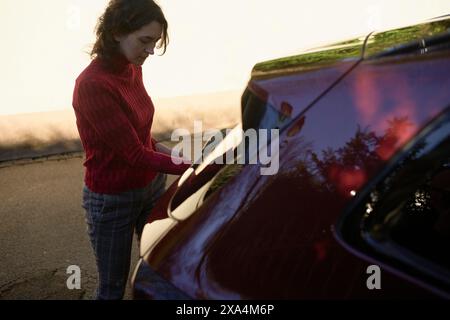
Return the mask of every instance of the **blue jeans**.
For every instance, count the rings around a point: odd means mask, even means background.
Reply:
[[[167,175],[159,173],[147,187],[112,195],[95,193],[84,186],[83,191],[83,202],[82,206],[86,211],[86,221],[88,229],[88,233],[95,256],[97,265],[99,283],[96,292],[96,299],[102,300],[123,299],[129,273],[133,236],[135,231],[139,240],[148,216],[156,201],[164,191]]]

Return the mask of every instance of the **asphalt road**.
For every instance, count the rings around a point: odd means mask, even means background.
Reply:
[[[2,221],[0,225],[0,299],[91,299],[96,286],[96,272],[95,261],[86,231],[84,212],[81,206],[81,194],[83,177],[82,154],[72,158],[55,160],[33,161],[0,168],[0,214]],[[81,270],[81,289],[68,290],[66,283],[69,276],[66,272],[69,265],[78,265]],[[138,258],[138,252],[135,241],[132,256],[131,275]],[[129,285],[124,299],[131,299]],[[170,176],[167,183],[170,184],[176,177]]]

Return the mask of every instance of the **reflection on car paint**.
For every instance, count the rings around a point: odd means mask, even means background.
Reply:
[[[280,128],[280,171],[275,176],[260,176],[258,165],[244,165],[235,172],[230,166],[231,175],[215,189],[213,178],[225,173],[223,166],[202,179],[189,178],[181,185],[198,183],[191,194],[210,181],[212,192],[199,198],[199,204],[189,218],[177,224],[160,240],[146,260],[161,276],[192,297],[230,299],[369,298],[426,297],[433,294],[419,287],[409,278],[383,272],[383,290],[369,291],[366,286],[366,273],[368,262],[351,253],[334,238],[335,223],[343,209],[359,198],[362,188],[385,167],[387,162],[432,119],[446,107],[450,100],[450,76],[450,58],[447,51],[405,56],[389,56],[361,61],[363,37],[353,41],[338,49],[339,56],[330,51],[308,56],[278,60],[256,66],[252,77],[242,98],[242,128]],[[315,65],[318,58],[327,58],[324,65]],[[372,213],[376,207],[364,208]]]

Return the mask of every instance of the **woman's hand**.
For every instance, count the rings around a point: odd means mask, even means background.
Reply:
[[[156,151],[160,153],[162,153],[171,156],[172,154],[172,150],[168,147],[163,144],[164,143],[159,142],[155,144]]]
[[[155,151],[168,155],[172,157],[172,149],[168,147],[162,143],[161,142],[157,142],[156,144],[155,142]],[[188,158],[185,157],[184,154],[181,157],[182,160],[183,158],[183,163],[186,164],[192,165],[192,161]],[[180,156],[177,156],[177,158],[180,158]]]

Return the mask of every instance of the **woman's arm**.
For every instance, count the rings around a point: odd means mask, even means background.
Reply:
[[[156,140],[152,138],[152,143],[154,147],[155,151],[167,155],[172,156],[172,152],[173,150],[165,144],[161,142],[157,142]],[[180,157],[186,161],[183,162],[187,163],[190,163],[191,161],[189,156],[185,156],[183,152],[181,155],[175,155],[176,157]]]
[[[171,156],[172,152],[172,150],[168,147],[162,143],[160,142],[155,142],[155,150],[160,153]]]

